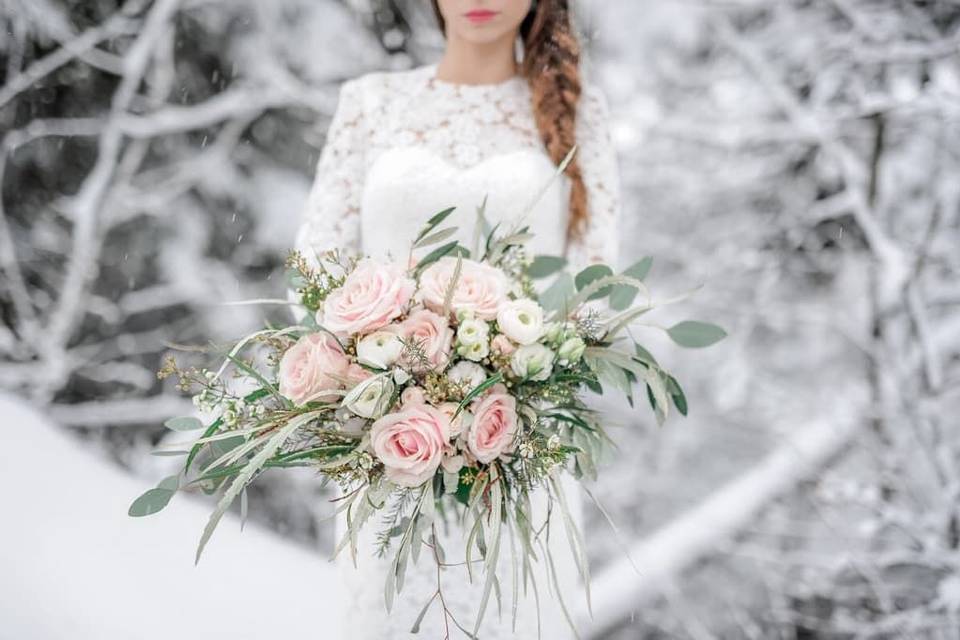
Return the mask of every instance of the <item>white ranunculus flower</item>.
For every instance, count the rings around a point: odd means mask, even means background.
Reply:
[[[543,310],[537,302],[529,299],[520,299],[503,303],[498,309],[497,322],[501,332],[514,341],[522,345],[530,345],[536,342],[544,333],[544,325]]]
[[[447,373],[447,377],[452,381],[456,383],[467,383],[468,389],[472,389],[478,386],[486,380],[487,374],[483,367],[474,362],[466,361],[460,361],[450,368]]]
[[[489,326],[485,321],[477,319],[465,319],[460,325],[457,331],[457,339],[460,344],[469,347],[482,342],[487,342],[489,334]]]
[[[526,377],[532,380],[539,381],[545,380],[551,375],[554,352],[542,344],[532,344],[519,347],[514,353],[511,359],[511,368],[517,377]]]
[[[361,339],[357,345],[357,358],[360,363],[381,369],[386,369],[392,366],[400,357],[403,350],[403,344],[401,338],[395,333],[388,331],[376,331]]]
[[[390,400],[395,388],[392,378],[392,374],[388,372],[367,378],[356,385],[346,396],[343,401],[343,405],[352,412],[359,416],[375,419],[381,417],[389,407]]]

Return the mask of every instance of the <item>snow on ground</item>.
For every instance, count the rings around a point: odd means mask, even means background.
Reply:
[[[217,529],[198,567],[194,567],[193,554],[210,508],[178,494],[164,512],[137,520],[125,514],[131,501],[148,487],[84,449],[82,444],[14,397],[0,394],[0,483],[4,517],[0,532],[0,640],[86,640],[198,638],[235,640],[292,637],[341,638],[332,614],[337,604],[333,567],[324,556],[296,547],[249,522],[241,534],[238,519],[228,514]]]

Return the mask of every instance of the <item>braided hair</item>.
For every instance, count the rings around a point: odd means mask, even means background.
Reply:
[[[558,166],[576,142],[576,113],[582,90],[579,67],[581,54],[580,44],[573,27],[568,0],[533,0],[531,10],[521,23],[519,30],[524,50],[521,72],[531,87],[533,115],[545,147],[552,161]],[[587,190],[578,160],[579,154],[575,154],[564,170],[571,182],[567,236],[572,239],[581,237],[588,221]],[[445,32],[445,24],[437,0],[431,1],[441,31]]]

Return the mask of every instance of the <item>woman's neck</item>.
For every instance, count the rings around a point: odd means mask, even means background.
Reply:
[[[498,41],[487,43],[475,43],[460,41],[450,41],[436,69],[436,77],[442,81],[467,84],[487,84],[503,82],[519,73],[519,66],[515,58],[512,38],[509,43],[505,41]]]

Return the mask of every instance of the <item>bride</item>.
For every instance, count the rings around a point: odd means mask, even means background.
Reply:
[[[431,0],[447,45],[439,62],[401,71],[367,73],[343,83],[297,238],[297,246],[307,257],[338,247],[378,257],[405,257],[414,235],[431,214],[456,205],[451,221],[460,228],[460,240],[468,245],[479,205],[486,195],[485,216],[494,224],[502,220],[506,226],[535,201],[524,221],[536,235],[529,247],[531,254],[565,255],[573,272],[597,261],[615,266],[618,245],[619,175],[607,123],[607,102],[598,87],[581,79],[580,55],[567,0]],[[338,555],[343,639],[355,640],[411,638],[410,631],[424,604],[441,590],[421,623],[419,637],[430,639],[467,637],[458,627],[472,631],[483,587],[483,575],[470,583],[464,561],[465,532],[452,519],[439,537],[447,555],[442,572],[426,553],[408,570],[403,589],[388,615],[384,602],[384,582],[390,556],[379,558],[374,551],[375,526],[366,526],[358,546],[357,567],[346,551]],[[514,625],[510,553],[501,553],[501,612],[493,597],[477,636],[482,640],[574,637],[566,618],[583,605],[583,586],[558,516],[553,514],[547,540],[557,570],[554,582],[543,557],[538,561],[537,592],[519,578],[519,605]],[[582,502],[575,480],[567,478],[566,491],[571,511],[579,521]],[[549,180],[574,143],[578,150],[558,180]],[[547,518],[542,491],[534,508],[542,522]]]

